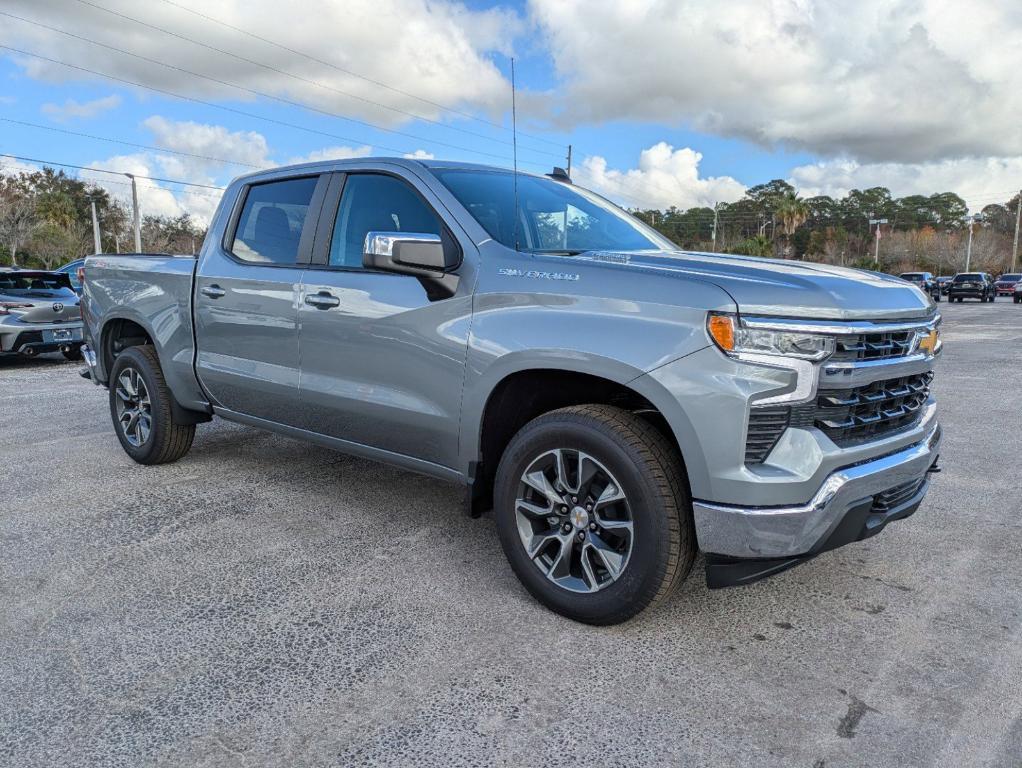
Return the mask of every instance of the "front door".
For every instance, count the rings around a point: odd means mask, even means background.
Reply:
[[[322,188],[317,195],[318,175],[253,184],[241,192],[245,201],[234,215],[222,243],[209,243],[201,261],[194,297],[197,349],[197,371],[200,381],[217,406],[239,413],[291,425],[298,405],[299,356],[298,304],[302,272],[308,262]]]
[[[329,436],[450,467],[456,465],[461,392],[464,375],[472,297],[468,279],[461,279],[453,296],[431,296],[419,278],[364,269],[361,262],[366,232],[379,231],[438,234],[453,247],[461,247],[427,200],[428,190],[418,190],[399,177],[377,173],[350,173],[336,179],[323,208],[313,261],[303,277],[298,313],[301,330],[301,404],[306,428]]]

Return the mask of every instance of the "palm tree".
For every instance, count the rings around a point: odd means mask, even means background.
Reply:
[[[775,209],[775,213],[782,221],[784,233],[790,238],[797,228],[808,220],[810,213],[810,208],[803,199],[799,198],[796,192],[789,192],[780,198]]]

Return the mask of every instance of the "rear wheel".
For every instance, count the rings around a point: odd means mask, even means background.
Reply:
[[[603,625],[625,621],[654,603],[663,600],[690,571],[696,550],[691,504],[681,463],[673,446],[653,426],[626,410],[604,405],[584,405],[556,410],[531,421],[512,438],[501,460],[496,477],[495,514],[502,547],[516,575],[531,594],[550,609],[580,622]]]
[[[194,437],[195,424],[181,425],[174,422],[171,397],[154,348],[149,345],[129,347],[117,357],[112,368],[109,384],[109,395],[111,415],[118,438],[126,453],[136,462],[149,465],[173,462],[185,455],[190,448]]]

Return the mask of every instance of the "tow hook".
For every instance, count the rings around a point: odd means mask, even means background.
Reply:
[[[939,455],[927,470],[927,473],[940,473],[943,469],[938,465]]]

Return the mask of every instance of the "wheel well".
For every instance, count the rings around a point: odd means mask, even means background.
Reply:
[[[475,516],[492,507],[493,487],[497,468],[504,450],[512,438],[526,423],[543,414],[567,406],[587,404],[613,405],[635,413],[654,425],[677,450],[680,459],[681,451],[674,434],[666,420],[656,407],[643,396],[626,386],[601,377],[577,372],[550,369],[524,371],[511,374],[500,382],[487,400],[482,419],[479,462],[475,468],[471,494],[471,512]]]
[[[152,339],[144,328],[136,322],[125,319],[115,319],[108,322],[104,328],[102,341],[103,369],[108,377],[118,354],[128,347],[146,344],[152,344]]]

